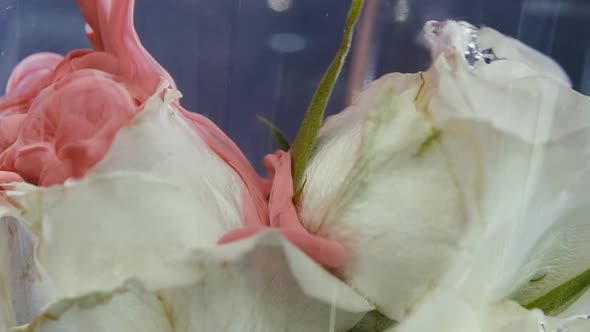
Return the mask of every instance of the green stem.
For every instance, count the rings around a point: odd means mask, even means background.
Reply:
[[[296,193],[299,193],[294,197],[294,201],[298,200],[303,184],[303,175],[306,167],[311,157],[316,139],[320,129],[327,104],[350,48],[354,29],[362,11],[364,0],[352,0],[351,6],[349,12],[346,22],[344,34],[339,50],[322,79],[313,97],[302,124],[291,148],[291,152],[293,163],[293,182]]]

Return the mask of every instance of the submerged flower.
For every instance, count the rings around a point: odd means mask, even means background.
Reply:
[[[95,50],[74,51],[64,58],[46,54],[30,57],[15,69],[0,107],[0,235],[0,250],[8,254],[0,260],[0,332],[20,324],[13,331],[281,331],[348,331],[372,308],[400,324],[391,331],[426,331],[434,327],[443,331],[517,332],[521,327],[564,326],[570,322],[545,318],[534,305],[547,309],[542,296],[587,271],[588,237],[584,193],[590,174],[584,170],[589,150],[587,131],[589,99],[569,89],[567,77],[552,61],[495,31],[453,22],[426,24],[426,39],[430,42],[434,63],[425,73],[385,75],[361,94],[354,105],[327,120],[313,143],[301,184],[296,180],[302,163],[297,139],[293,150],[266,157],[271,178],[261,179],[234,143],[205,117],[182,109],[172,80],[141,46],[132,25],[133,0],[80,0]],[[546,315],[575,314],[589,299],[576,293]],[[309,121],[302,131],[314,134],[315,123]]]
[[[426,27],[427,38],[431,42],[434,58],[433,66],[425,73],[388,75],[373,83],[354,106],[327,120],[322,130],[314,157],[308,167],[301,208],[302,220],[308,229],[346,244],[352,258],[337,273],[386,315],[403,323],[390,331],[427,331],[434,327],[439,331],[541,331],[542,323],[549,332],[563,326],[586,331],[590,322],[551,317],[567,309],[565,316],[587,317],[590,303],[585,293],[590,286],[589,223],[586,217],[590,205],[586,193],[590,174],[586,169],[590,155],[590,100],[569,87],[561,69],[541,55],[489,28],[478,30],[465,23],[450,22],[440,23],[430,22]],[[493,57],[470,61],[468,47],[493,50]],[[546,319],[535,307],[545,308]],[[529,312],[517,303],[533,309]]]

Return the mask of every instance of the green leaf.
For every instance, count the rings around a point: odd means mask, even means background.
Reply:
[[[256,116],[258,120],[268,127],[277,144],[278,148],[284,151],[288,151],[290,148],[290,144],[288,140],[281,130],[279,129],[273,124],[268,120],[262,116],[257,114]]]
[[[590,287],[590,269],[588,269],[575,277],[562,284],[535,300],[523,306],[528,309],[537,308],[543,310],[546,315],[556,315],[560,313],[573,303],[587,291]]]
[[[300,192],[302,188],[302,178],[308,162],[311,157],[316,138],[320,129],[327,104],[350,48],[353,32],[363,7],[364,0],[352,0],[348,16],[346,21],[344,35],[339,49],[336,55],[321,81],[313,97],[302,124],[294,141],[291,151],[293,163],[293,183],[296,192]]]

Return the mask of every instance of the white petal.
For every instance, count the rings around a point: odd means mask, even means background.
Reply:
[[[564,193],[572,191],[568,186],[588,162],[589,149],[587,127],[590,122],[587,98],[572,91],[552,73],[540,73],[541,55],[529,62],[524,61],[523,49],[518,49],[508,59],[495,61],[488,65],[481,63],[474,69],[468,67],[460,51],[441,55],[424,77],[423,87],[415,74],[413,82],[404,75],[393,76],[403,88],[389,88],[397,95],[404,90],[417,96],[415,105],[433,117],[434,125],[423,119],[422,126],[405,123],[403,115],[393,121],[369,102],[352,108],[327,121],[308,171],[302,206],[302,216],[307,228],[345,243],[353,257],[342,272],[345,280],[392,318],[400,318],[434,287],[447,268],[456,248],[468,248],[468,254],[478,258],[463,265],[455,261],[452,266],[462,272],[456,276],[466,280],[462,286],[478,305],[500,300],[512,294],[548,265],[546,258],[569,254],[552,263],[561,271],[545,281],[553,285],[586,269],[584,253],[589,252],[580,239],[587,238],[587,232],[578,225],[582,220],[563,213],[588,205],[570,198],[567,204],[561,199]],[[412,164],[399,146],[416,149],[415,137],[425,143],[432,126],[441,131],[441,146],[433,145],[424,157],[426,165]],[[510,42],[486,30],[481,32],[489,46],[508,56]],[[567,239],[566,249],[558,251],[559,241],[547,241],[551,232]],[[382,78],[364,101],[378,100],[376,90],[386,88]],[[362,164],[362,154],[371,148],[372,161]],[[364,177],[355,173],[361,163],[371,175]],[[360,122],[373,134],[360,140],[362,131]],[[382,114],[373,120],[361,110]],[[355,165],[338,155],[356,158]],[[571,237],[574,229],[579,229],[584,235]],[[402,109],[412,109],[412,103],[405,103]],[[462,196],[458,194],[455,184],[459,185]],[[564,232],[554,231],[554,224]],[[461,228],[471,235],[464,237]],[[553,243],[543,249],[540,244]],[[397,274],[388,272],[395,267]],[[406,164],[411,173],[404,172]],[[405,266],[410,259],[414,265]],[[466,222],[463,207],[467,211]]]
[[[481,42],[498,51],[503,59],[487,64],[481,63],[473,69],[466,66],[459,52],[438,57],[430,71],[425,74],[430,100],[428,108],[438,128],[442,130],[442,144],[459,178],[462,190],[469,201],[469,216],[481,233],[473,239],[471,253],[477,257],[470,269],[467,286],[480,301],[501,299],[520,289],[517,297],[522,304],[530,301],[589,268],[590,254],[590,224],[585,219],[590,205],[586,196],[590,176],[590,172],[584,169],[590,162],[590,99],[570,89],[555,77],[555,66],[543,67],[552,60],[542,58],[540,54],[525,56],[526,47],[490,29],[480,31]],[[536,282],[528,282],[544,275],[543,280]]]
[[[70,300],[65,300],[50,307],[46,313],[21,331],[109,331],[137,331],[148,332],[183,331],[272,332],[284,330],[303,331],[345,331],[354,325],[371,306],[353,291],[316,264],[276,233],[266,232],[249,239],[225,246],[196,250],[187,257],[165,265],[127,283],[113,292],[94,294]]]
[[[589,204],[586,193],[590,179],[590,172],[579,168],[587,164],[587,155],[581,150],[587,143],[571,138],[571,142],[559,141],[543,145],[532,145],[521,139],[494,129],[488,125],[471,121],[452,121],[444,125],[442,143],[458,174],[463,174],[460,183],[463,190],[470,199],[470,218],[479,229],[474,229],[470,252],[475,257],[467,269],[466,283],[470,293],[481,301],[502,299],[518,291],[517,297],[520,303],[527,303],[588,269],[590,225],[586,218],[589,212]],[[543,277],[540,281],[528,282]]]
[[[326,237],[336,239],[345,245],[350,255],[345,267],[339,272],[347,283],[372,302],[383,313],[393,319],[400,319],[431,289],[446,268],[464,228],[460,195],[444,156],[436,143],[435,133],[428,119],[414,107],[414,99],[420,89],[420,76],[395,74],[381,79],[362,95],[358,104],[328,120],[306,173],[306,184],[303,192],[301,213],[304,224],[310,230]]]
[[[470,203],[469,209],[472,228],[462,242],[463,252],[455,256],[452,267],[440,283],[441,292],[453,291],[460,295],[431,295],[423,306],[398,331],[420,331],[432,326],[446,326],[439,321],[449,323],[447,331],[515,332],[520,331],[543,332],[557,332],[562,326],[577,332],[588,331],[590,322],[577,319],[572,320],[544,317],[546,331],[538,325],[540,311],[526,311],[515,303],[507,306],[497,304],[519,289],[518,300],[522,303],[527,303],[587,269],[588,263],[590,225],[587,221],[589,202],[586,194],[590,178],[590,172],[582,168],[588,155],[582,150],[587,145],[579,132],[550,143],[535,145],[518,137],[496,129],[484,121],[457,120],[445,122],[440,128],[444,131],[440,141],[457,173],[462,175],[459,182]],[[565,317],[588,313],[587,297],[584,296],[560,316]],[[539,282],[527,283],[540,274],[547,273]]]
[[[498,60],[493,62],[495,69],[505,69],[488,72],[488,74],[499,79],[507,79],[511,80],[541,75],[569,87],[571,83],[564,70],[555,61],[534,49],[513,38],[504,35],[493,29],[486,27],[478,29],[468,22],[447,21],[443,22],[429,21],[424,26],[424,38],[431,50],[432,57],[436,59],[440,56],[452,56],[458,65],[465,66],[469,63],[465,57],[465,52],[474,48],[482,50],[491,50]],[[488,66],[485,61],[479,60],[472,64],[478,71]]]
[[[435,295],[430,297],[423,303],[405,320],[398,325],[385,332],[400,332],[431,331],[434,329],[438,332],[491,332],[484,329],[478,310],[463,301],[459,298],[444,293]],[[540,331],[518,331],[521,332],[542,332]]]
[[[0,267],[0,331],[5,328],[26,323],[37,315],[53,294],[53,286],[47,275],[37,265],[34,257],[35,243],[35,237],[11,214],[0,217]]]
[[[4,332],[8,330],[8,328],[15,325],[14,309],[12,309],[11,298],[11,292],[9,286],[10,272],[7,260],[5,245],[0,243],[0,252],[3,256],[0,256],[0,332]],[[0,218],[10,216],[10,210],[8,207],[6,202],[0,199]],[[3,239],[6,229],[2,223],[0,223],[0,235]]]
[[[302,200],[303,207],[300,212],[302,218],[307,228],[317,229],[321,220],[318,216],[322,216],[327,213],[339,198],[345,178],[350,172],[360,152],[364,122],[366,117],[378,95],[387,89],[391,89],[392,94],[397,95],[409,90],[417,90],[421,83],[420,74],[403,74],[395,73],[384,76],[380,79],[371,83],[369,87],[359,95],[354,104],[339,114],[327,118],[321,129],[316,149],[305,176],[307,180]]]
[[[241,225],[241,198],[243,183],[231,168],[212,152],[203,141],[170,104],[170,100],[161,101],[159,92],[149,100],[144,109],[131,124],[119,132],[109,153],[83,180],[66,182],[63,186],[40,188],[18,183],[10,194],[22,207],[24,219],[36,233],[40,241],[37,253],[39,261],[55,281],[58,297],[79,295],[94,290],[110,289],[126,279],[167,258],[176,256],[194,248],[214,245],[224,233]]]
[[[37,251],[37,258],[49,273],[56,285],[59,297],[74,296],[94,290],[110,289],[122,281],[169,257],[177,256],[193,248],[214,245],[219,237],[230,228],[219,221],[216,215],[209,214],[201,197],[195,195],[189,187],[163,181],[150,175],[139,173],[120,172],[102,176],[89,177],[81,181],[67,183],[63,186],[40,188],[25,194],[20,200],[31,228],[37,230],[40,241]]]
[[[590,119],[577,124],[571,120],[590,116],[582,113],[590,107],[590,99],[552,83],[554,88],[541,90],[556,102],[542,106],[531,100],[530,104],[519,104],[524,108],[511,111],[516,115],[511,123],[508,111],[504,119],[502,114],[487,113],[480,115],[448,118],[436,124],[443,132],[443,145],[460,177],[462,189],[471,200],[470,219],[482,221],[485,234],[477,252],[481,270],[474,268],[482,276],[495,276],[494,281],[486,283],[489,293],[498,299],[509,295],[532,279],[547,274],[542,280],[529,285],[518,297],[524,304],[589,268],[589,249],[590,223],[585,219],[590,205],[586,197],[587,185],[590,181],[590,172],[584,169],[590,161],[590,131],[587,127]],[[524,121],[517,116],[523,113],[531,113],[530,120]],[[538,80],[521,81],[523,86],[533,86]],[[447,104],[457,110],[462,107],[459,101]],[[480,287],[481,279],[473,278],[474,287]],[[505,93],[491,90],[493,96],[499,96]],[[436,113],[441,108],[430,107],[431,112]],[[559,122],[550,120],[555,113]],[[510,95],[517,96],[520,90],[515,90]]]
[[[527,47],[489,28],[485,28],[478,32],[486,47],[499,50],[501,60],[493,61],[489,65],[480,60],[474,68],[470,68],[465,61],[461,49],[454,50],[451,54],[442,54],[435,59],[432,68],[424,74],[427,82],[425,89],[430,100],[429,109],[435,119],[443,120],[450,117],[470,118],[491,123],[495,127],[531,142],[544,143],[551,139],[557,139],[573,131],[588,127],[589,113],[588,115],[586,98],[555,79],[554,71],[563,71],[556,65],[540,65],[545,63],[555,63],[550,59],[538,53],[535,57],[522,56],[522,51]],[[532,57],[538,65],[532,65],[527,62]]]
[[[398,326],[386,332],[401,332],[430,331],[435,327],[437,332],[560,332],[564,331],[573,332],[586,332],[590,327],[590,320],[575,318],[571,319],[547,317],[539,310],[526,310],[513,301],[507,301],[481,306],[474,305],[451,292],[441,291],[430,298],[408,319]]]
[[[584,294],[565,310],[557,316],[563,318],[571,317],[579,315],[588,315],[590,318],[590,288]]]
[[[157,177],[163,180],[190,188],[190,193],[199,200],[199,211],[209,218],[215,218],[218,222],[207,225],[203,222],[203,229],[211,228],[219,232],[220,223],[225,227],[237,228],[241,226],[241,197],[245,185],[233,169],[213,152],[190,124],[186,118],[171,104],[180,92],[173,90],[165,90],[163,100],[160,96],[162,92],[158,92],[147,101],[143,111],[137,116],[131,124],[120,131],[107,155],[89,172],[88,176],[107,174],[120,171],[143,172]],[[207,243],[215,242],[218,238],[210,238]]]
[[[516,273],[524,277],[534,275],[542,279],[529,282],[514,296],[520,303],[528,303],[585,271],[590,269],[590,223],[587,218],[590,213],[590,199],[588,195],[588,189],[590,185],[590,168],[587,168],[576,175],[571,177],[570,182],[563,185],[562,189],[553,197],[546,197],[537,200],[530,208],[537,211],[529,213],[528,225],[516,231],[522,234],[526,234],[537,241],[529,247],[518,247],[523,253],[522,257],[525,262]],[[555,162],[564,163],[571,161],[566,158],[559,159]]]
[[[48,272],[57,287],[54,300],[66,297],[75,299],[60,301],[30,326],[42,330],[93,330],[150,331],[166,331],[170,318],[167,309],[158,308],[158,296],[168,300],[180,322],[192,331],[213,330],[229,322],[233,324],[237,309],[245,309],[240,321],[235,320],[232,330],[275,331],[277,326],[297,324],[308,330],[321,326],[322,331],[330,327],[330,314],[336,314],[334,324],[340,331],[352,327],[371,307],[363,298],[274,233],[226,246],[216,246],[217,241],[224,233],[241,225],[240,201],[243,184],[234,172],[214,154],[174,110],[158,99],[151,99],[146,108],[132,124],[119,133],[109,154],[83,180],[66,182],[63,186],[40,188],[24,184],[14,184],[8,192],[21,208],[22,217],[40,238],[36,253],[38,261]],[[165,261],[182,256],[195,249],[191,258],[164,268],[157,268]],[[135,277],[139,283],[130,283],[111,294],[110,290]],[[103,292],[101,296],[87,294],[94,291]],[[54,322],[55,314],[64,318]],[[151,320],[144,316],[159,315]]]
[[[478,41],[482,48],[492,48],[497,57],[501,59],[507,59],[519,63],[522,67],[526,67],[531,71],[527,73],[524,68],[520,68],[520,74],[524,76],[532,74],[535,75],[541,75],[554,80],[566,86],[571,86],[571,81],[559,64],[549,57],[513,38],[508,37],[489,27],[485,27],[479,30],[478,37]],[[516,70],[514,66],[512,72],[505,72],[502,74],[508,74],[515,78]],[[497,73],[501,75],[502,71]]]

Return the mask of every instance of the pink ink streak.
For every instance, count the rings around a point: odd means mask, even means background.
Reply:
[[[346,259],[346,253],[343,246],[337,242],[325,239],[310,233],[304,228],[297,214],[296,208],[292,201],[294,193],[291,172],[291,156],[289,152],[279,151],[277,153],[266,156],[264,162],[273,180],[268,204],[269,208],[269,224],[245,223],[245,227],[228,233],[220,239],[219,243],[226,243],[245,238],[270,227],[277,230],[292,243],[321,265],[328,268],[334,268],[342,266]]]
[[[68,178],[81,178],[106,155],[118,131],[129,123],[137,113],[141,111],[146,100],[155,93],[161,82],[166,79],[174,89],[174,82],[170,76],[142,46],[133,25],[134,0],[77,0],[87,23],[86,32],[95,49],[74,50],[65,57],[50,53],[35,54],[24,59],[12,72],[4,97],[0,98],[0,183],[24,181],[42,186],[61,184]],[[244,228],[232,231],[221,238],[219,243],[227,243],[245,238],[267,228],[277,229],[282,235],[321,265],[330,268],[341,266],[345,260],[345,251],[339,243],[311,234],[302,226],[292,201],[291,162],[289,153],[281,152],[265,157],[265,164],[271,174],[270,179],[261,179],[239,148],[229,137],[206,117],[187,111],[176,101],[175,106],[214,152],[240,176],[246,186],[242,196],[242,215]]]

